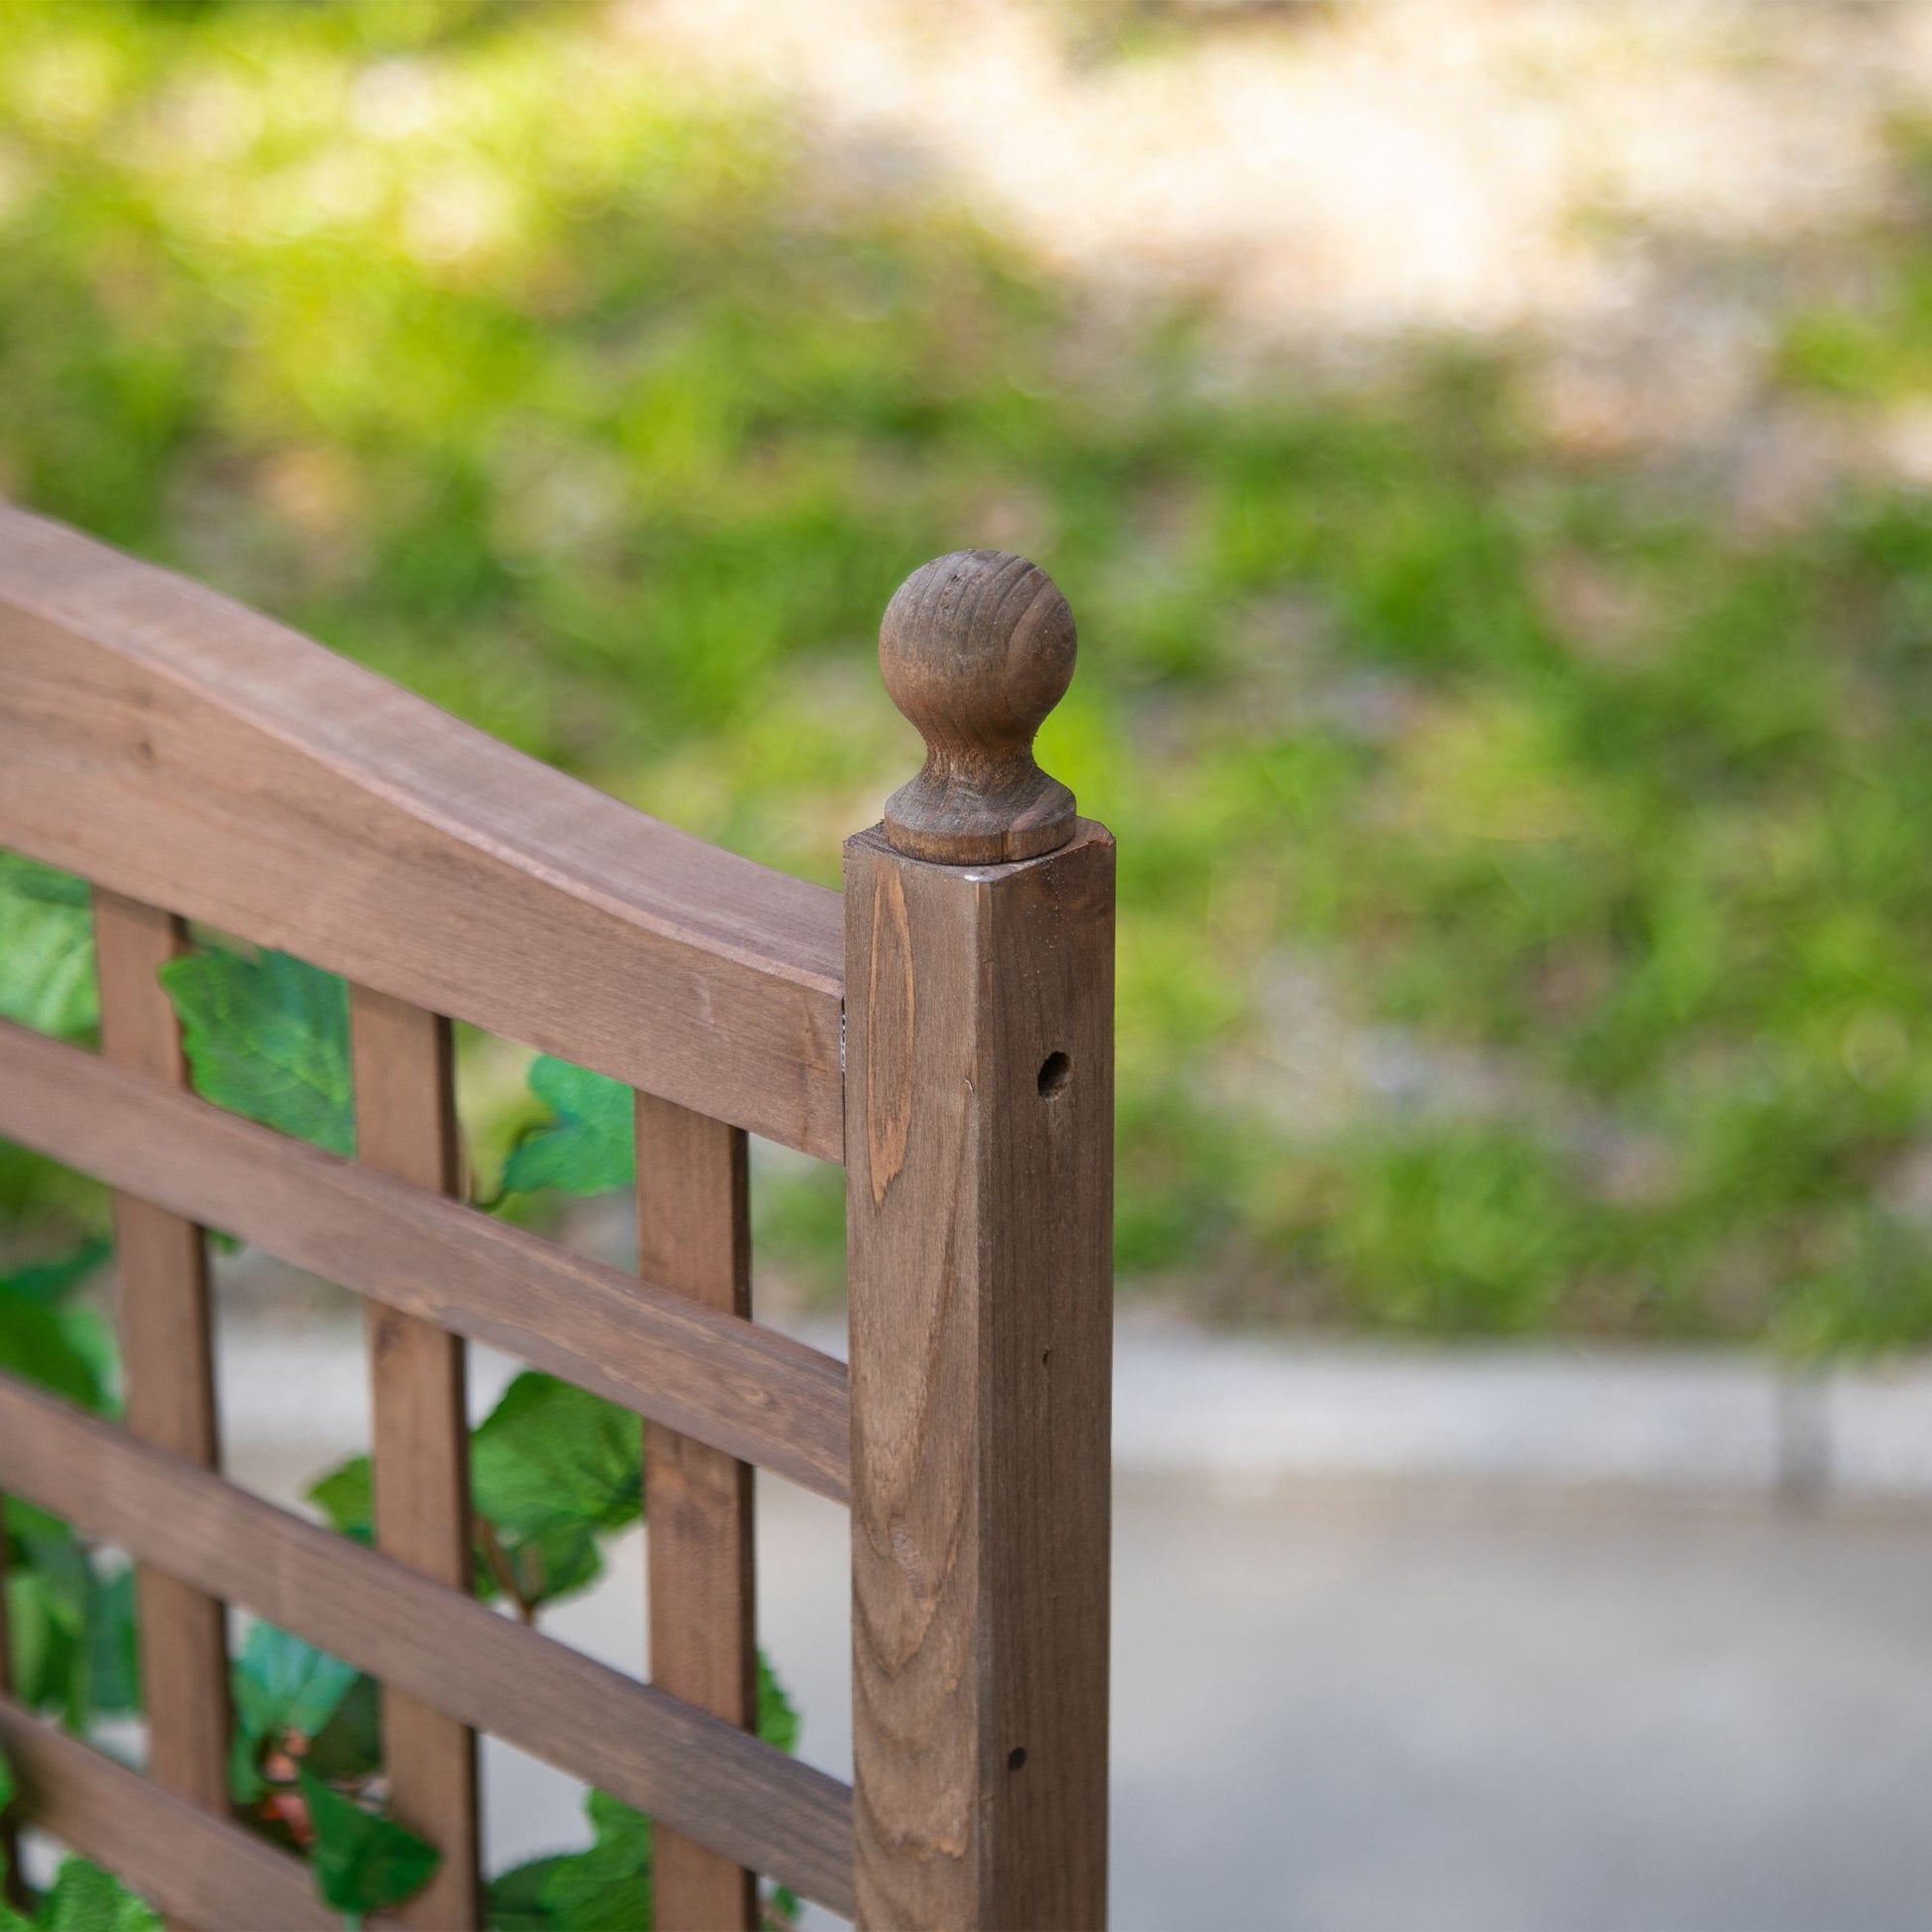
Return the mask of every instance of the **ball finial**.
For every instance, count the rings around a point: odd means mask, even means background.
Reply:
[[[964,866],[1037,857],[1066,843],[1075,829],[1075,800],[1068,788],[1039,769],[1033,757],[1034,735],[1069,685],[1077,643],[1071,611],[1049,576],[1024,558],[997,551],[971,549],[941,557],[913,572],[894,595],[879,635],[881,669],[890,696],[926,742],[924,769],[888,800],[885,833],[893,847],[913,857]]]

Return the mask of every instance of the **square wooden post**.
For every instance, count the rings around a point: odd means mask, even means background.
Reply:
[[[1106,1870],[1114,848],[1103,828],[1073,818],[1072,797],[1032,764],[1032,732],[1071,675],[1072,621],[1050,581],[1021,559],[967,552],[925,567],[894,599],[881,641],[888,686],[929,742],[927,769],[890,803],[885,824],[847,843],[846,1097],[852,1407],[855,1783],[859,1924],[873,1928],[1085,1928],[1104,1924]]]

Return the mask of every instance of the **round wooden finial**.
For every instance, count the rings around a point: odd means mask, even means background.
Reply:
[[[1033,756],[1034,735],[1069,685],[1077,641],[1071,611],[1049,576],[1024,558],[997,551],[973,550],[949,554],[920,567],[898,588],[886,611],[880,634],[880,664],[889,695],[926,741],[925,767],[887,802],[885,833],[893,847],[913,857],[961,866],[1035,858],[1067,843],[1075,827],[1075,800],[1069,788],[1040,770]]]

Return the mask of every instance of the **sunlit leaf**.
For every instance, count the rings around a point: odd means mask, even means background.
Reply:
[[[353,1152],[354,1138],[346,983],[290,955],[267,950],[251,957],[221,948],[189,953],[164,965],[159,973],[176,1006],[198,1092],[213,1103],[344,1156]]]
[[[473,1435],[471,1467],[474,1504],[496,1540],[496,1556],[509,1566],[517,1596],[532,1606],[586,1587],[602,1572],[598,1541],[636,1520],[641,1511],[641,1425],[633,1413],[550,1376],[527,1371],[512,1382],[495,1409]]]
[[[513,1532],[531,1533],[562,1518],[609,1534],[636,1519],[641,1506],[641,1425],[634,1413],[549,1375],[527,1370],[513,1380],[491,1414],[475,1432],[472,1449],[472,1488],[477,1507],[493,1522]]]
[[[0,1016],[44,1033],[61,1036],[83,1035],[97,1024],[98,1015],[89,889],[84,882],[10,853],[0,853]]]
[[[532,1063],[528,1076],[529,1089],[552,1109],[554,1121],[531,1132],[512,1150],[504,1170],[502,1185],[506,1193],[552,1188],[576,1194],[596,1194],[625,1187],[634,1180],[633,1092],[622,1083],[562,1060],[543,1054]]]

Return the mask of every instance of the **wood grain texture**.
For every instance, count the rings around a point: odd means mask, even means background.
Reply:
[[[0,1021],[0,1135],[203,1224],[221,1228],[291,1263],[447,1330],[501,1350],[840,1502],[849,1493],[850,1422],[844,1365],[771,1329],[696,1305],[688,1298],[218,1109],[12,1024]]]
[[[726,1855],[841,1912],[852,1911],[851,1800],[847,1787],[724,1723],[453,1591],[376,1552],[298,1518],[11,1377],[0,1375],[0,1479],[15,1492],[147,1559],[160,1555],[205,1592],[232,1600],[476,1728],[486,1729]]]
[[[975,549],[938,558],[908,576],[889,604],[880,632],[880,664],[889,694],[925,741],[923,769],[887,801],[884,834],[895,850],[948,864],[1000,863],[1037,856],[1065,844],[1075,829],[1075,801],[1070,789],[1038,768],[1032,751],[1036,730],[1066,690],[1074,668],[1077,636],[1070,609],[1050,578],[1028,560],[1002,552]]]
[[[371,1390],[374,1522],[378,1549],[456,1591],[471,1587],[471,1524],[465,1344],[461,1338],[396,1310],[370,1302],[366,1311]],[[351,986],[350,1005],[357,1157],[364,1165],[429,1192],[460,1199],[463,1185],[450,1022],[365,987]],[[440,1849],[444,1860],[432,1881],[397,1913],[398,1922],[430,1932],[482,1925],[476,1739],[471,1728],[391,1687],[382,1693],[382,1729],[391,1814]]]
[[[511,750],[365,670],[238,605],[42,518],[0,506],[0,844],[305,959],[415,1005],[474,1023],[824,1158],[840,1158],[840,916],[837,896],[711,847]]]
[[[895,852],[878,830],[848,842],[848,1243],[852,1368],[856,1890],[864,1928],[1095,1927],[1105,1920],[1111,1263],[1113,847],[1107,833],[1085,822],[1062,851],[1012,867],[937,867]]]
[[[209,1469],[219,1465],[206,1239],[195,1219],[157,1204],[137,1189],[117,1189],[113,1206],[119,1327],[127,1425],[133,1435]],[[137,1577],[138,1634],[151,1775],[174,1794],[215,1815],[228,1810],[229,1681],[223,1606],[165,1570],[143,1565]],[[187,1089],[189,1076],[174,1008],[156,973],[188,945],[182,922],[162,910],[97,890],[94,906],[102,1058],[165,1093]]]
[[[753,1468],[718,1449],[658,1425],[647,1426],[645,1466],[649,1678],[656,1687],[742,1729],[757,1725]],[[636,1100],[638,1254],[641,1274],[722,1313],[749,1318],[751,1306],[748,1147],[743,1131],[641,1093]],[[758,1921],[756,1875],[674,1830],[658,1829],[653,1838],[654,1922],[661,1932],[754,1932]]]
[[[303,1862],[237,1825],[217,1820],[6,1699],[0,1699],[0,1742],[20,1778],[22,1816],[79,1854],[114,1871],[171,1919],[212,1932],[338,1932],[342,1920],[317,1898],[310,1869]]]

